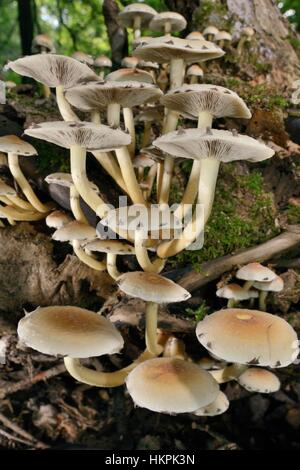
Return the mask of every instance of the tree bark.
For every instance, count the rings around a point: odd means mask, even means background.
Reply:
[[[18,20],[20,33],[21,43],[22,55],[30,55],[32,52],[32,44],[34,32],[34,26],[32,6],[31,0],[18,0]]]
[[[122,58],[128,55],[128,40],[127,33],[126,29],[121,26],[118,20],[118,14],[120,10],[115,0],[104,0],[103,5],[103,13],[107,30],[109,41],[111,47],[113,67],[116,68],[121,65]]]

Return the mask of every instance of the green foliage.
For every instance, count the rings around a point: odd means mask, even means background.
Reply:
[[[298,31],[300,31],[300,7],[299,0],[277,0],[280,8],[283,13],[287,13],[288,11],[288,18],[295,26]]]
[[[185,310],[185,314],[191,317],[197,322],[202,321],[204,318],[209,312],[209,307],[207,306],[205,301],[204,301],[195,309],[188,308]]]
[[[249,83],[242,80],[230,77],[226,79],[225,87],[226,86],[239,94],[246,102],[250,106],[252,105],[261,108],[272,110],[276,108],[285,109],[287,108],[289,103],[282,95],[278,94],[277,89],[267,84],[261,84],[254,86],[250,85]]]
[[[201,2],[200,6],[194,13],[194,20],[195,24],[198,28],[203,29],[210,24],[214,25],[220,29],[225,29],[229,31],[231,26],[226,5],[220,2],[216,2],[212,0],[205,0]]]
[[[287,222],[290,224],[299,224],[300,222],[300,207],[292,205],[288,205],[287,210],[286,208],[285,213],[287,217]]]

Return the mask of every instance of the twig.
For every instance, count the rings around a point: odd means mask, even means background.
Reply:
[[[29,441],[36,446],[35,447],[42,449],[48,448],[49,447],[45,444],[39,441],[34,437],[26,431],[21,428],[20,426],[15,423],[11,421],[5,416],[1,413],[0,414],[0,420],[4,425],[6,427],[22,437],[23,438],[28,441]]]
[[[20,443],[24,444],[30,447],[35,447],[34,443],[31,440],[30,442],[26,440],[21,439],[13,435],[12,435],[0,428],[0,435],[4,436],[6,439],[14,441]]]

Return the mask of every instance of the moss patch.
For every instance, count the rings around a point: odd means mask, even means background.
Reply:
[[[288,225],[289,224],[299,224],[300,222],[300,207],[292,205],[288,205],[287,209],[284,212],[287,218]]]

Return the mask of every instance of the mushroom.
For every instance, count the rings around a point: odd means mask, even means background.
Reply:
[[[175,357],[179,359],[185,360],[189,359],[186,352],[185,345],[183,341],[173,336],[172,336],[167,339],[167,340],[164,346],[163,355],[163,357]]]
[[[209,41],[215,41],[215,38],[216,36],[219,32],[218,28],[217,28],[214,26],[210,25],[204,29],[203,33],[202,33],[206,40],[207,39]]]
[[[251,392],[266,393],[274,393],[280,389],[280,382],[275,374],[265,369],[261,368],[252,367],[249,368],[240,375],[237,380],[239,384],[247,390]]]
[[[127,145],[130,141],[130,136],[118,129],[113,129],[107,126],[84,122],[59,122],[41,123],[25,130],[25,134],[53,143],[62,147],[70,149],[71,167],[72,178],[75,186],[80,195],[93,210],[101,217],[106,214],[107,206],[98,194],[97,195],[87,178],[86,171],[86,154],[87,150],[100,149],[98,150],[106,151]]]
[[[36,150],[32,145],[25,141],[14,135],[8,135],[6,136],[0,137],[0,151],[7,153],[8,157],[8,162],[9,168],[14,178],[25,196],[32,206],[38,211],[44,213],[49,211],[49,206],[41,202],[34,192],[22,171],[19,164],[19,156],[33,156],[37,154]]]
[[[37,51],[43,54],[52,53],[56,53],[55,48],[53,40],[47,35],[45,34],[39,34],[34,38],[33,42],[33,46],[37,49]],[[45,98],[47,99],[50,97],[51,93],[49,86],[43,84],[43,93]]]
[[[276,275],[273,271],[257,262],[252,262],[238,269],[235,276],[239,279],[246,281],[244,285],[244,289],[247,290],[251,288],[256,281],[261,282],[269,282],[273,281],[276,277]]]
[[[112,62],[109,57],[108,57],[104,55],[99,55],[101,56],[96,57],[94,61],[94,65],[95,69],[99,69],[99,78],[104,80],[105,68],[111,68],[112,66]]]
[[[92,252],[99,252],[107,254],[107,270],[109,274],[112,278],[116,280],[121,274],[117,269],[116,265],[117,255],[129,255],[135,253],[134,247],[122,241],[118,240],[96,240],[89,242],[85,245],[85,249],[87,249]]]
[[[86,65],[93,66],[94,64],[94,60],[92,56],[84,52],[80,51],[76,51],[72,54],[72,58]]]
[[[229,162],[238,160],[261,161],[273,156],[274,152],[272,149],[250,137],[245,135],[233,134],[229,131],[210,129],[206,132],[201,129],[186,129],[182,132],[174,132],[161,136],[153,142],[154,146],[174,157],[193,159],[201,160],[201,170],[198,189],[198,200],[203,209],[203,215],[202,220],[197,219],[197,215],[189,222],[180,237],[169,242],[165,241],[158,248],[157,252],[160,257],[172,256],[191,244],[203,230],[205,224],[209,217],[213,202],[216,183],[220,162]]]
[[[282,278],[281,277],[276,275],[276,277],[270,282],[260,282],[258,281],[253,283],[253,287],[259,290],[260,290],[259,297],[259,309],[265,311],[266,309],[266,299],[269,291],[270,292],[278,292],[282,291],[284,287],[284,283]]]
[[[215,36],[214,41],[223,49],[225,45],[231,42],[232,41],[232,37],[231,34],[226,31],[219,31]]]
[[[149,29],[157,32],[161,32],[165,35],[170,35],[175,32],[179,32],[186,28],[187,22],[185,18],[181,14],[170,11],[166,11],[168,12],[163,12],[155,14],[152,18],[149,25]]]
[[[15,189],[7,184],[0,177],[0,195],[1,201],[7,204],[8,205],[12,205],[16,207],[16,208],[20,208],[24,210],[28,210],[32,212],[34,208],[31,204],[26,201],[18,196]]]
[[[213,402],[217,397],[219,390],[217,382],[213,379],[209,373],[203,370],[193,363],[176,358],[155,358],[144,362],[131,371],[127,377],[126,382],[127,389],[136,406],[142,407],[156,412],[174,414],[188,412],[192,412]]]
[[[246,27],[242,29],[241,39],[240,37],[240,39],[237,48],[237,54],[239,57],[242,53],[245,43],[249,43],[252,41],[255,34],[255,32],[253,28],[251,27]]]
[[[199,408],[199,409],[193,412],[194,415],[199,416],[216,416],[224,413],[228,410],[229,406],[229,401],[226,395],[221,391],[220,390],[215,400],[207,406]]]
[[[65,212],[61,210],[57,210],[52,212],[47,216],[45,220],[46,224],[48,227],[58,229],[63,227],[72,221],[72,218]]]
[[[185,39],[192,40],[194,39],[199,40],[203,40],[205,39],[202,33],[198,31],[194,31],[190,33],[185,37]]]
[[[138,62],[138,58],[133,56],[127,56],[129,57],[125,57],[122,59],[121,66],[127,68],[131,69],[135,69],[137,66]]]
[[[230,308],[234,307],[238,302],[243,300],[247,300],[251,298],[255,298],[259,297],[257,291],[253,290],[246,290],[242,287],[236,284],[229,284],[219,289],[218,289],[216,293],[217,297],[224,298],[228,299],[227,307]]]
[[[134,69],[122,68],[112,72],[106,76],[106,80],[119,81],[134,81],[153,84],[154,82],[151,73],[136,68]]]
[[[180,302],[186,300],[190,297],[190,293],[174,282],[156,273],[141,272],[137,271],[123,274],[117,279],[117,285],[124,293],[132,297],[136,297],[146,301],[146,330],[145,334],[147,350],[153,354],[157,354],[157,322],[158,304],[163,303]]]
[[[190,84],[197,84],[199,79],[203,78],[204,74],[203,69],[197,64],[193,64],[187,69],[186,76],[189,77],[190,77]]]
[[[138,39],[141,35],[141,27],[147,27],[150,21],[155,14],[156,16],[156,10],[146,4],[137,3],[133,3],[128,5],[118,14],[118,18],[125,27],[133,28],[134,32],[134,37]]]
[[[151,134],[152,124],[155,123],[157,124],[162,122],[163,118],[163,114],[157,106],[153,107],[150,107],[146,108],[139,113],[136,118],[136,121],[144,122],[144,131],[142,140],[141,144],[141,148],[144,148],[150,145],[151,141]]]

